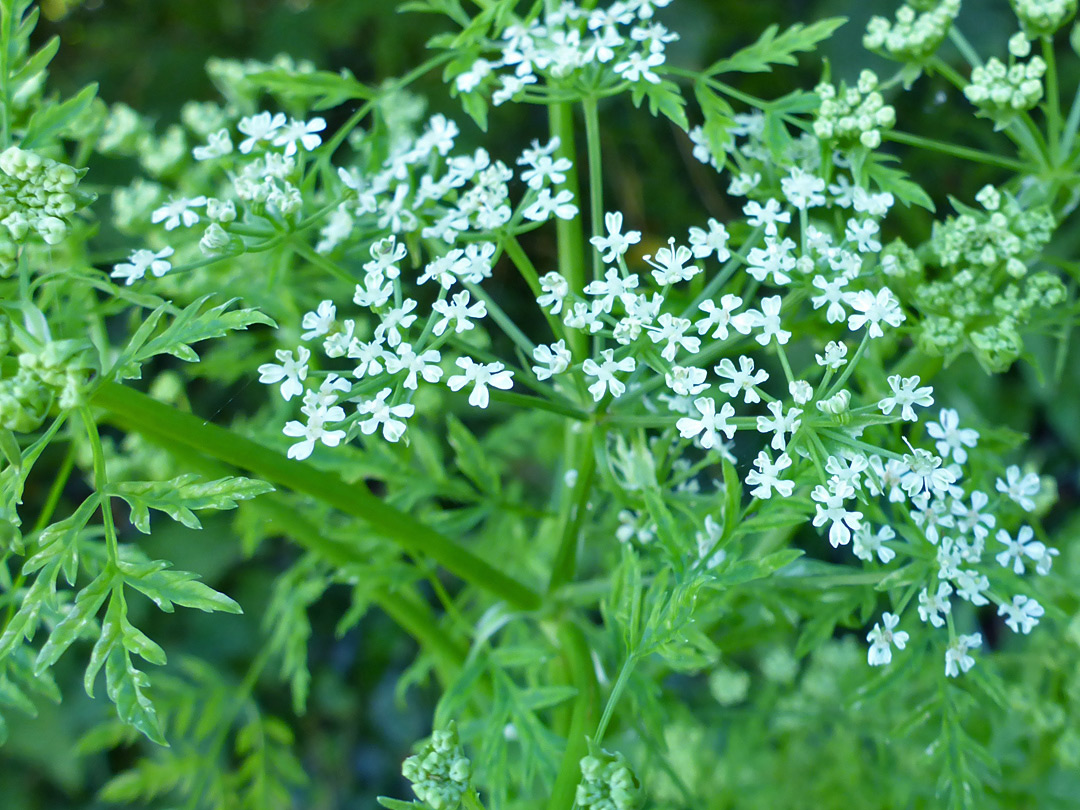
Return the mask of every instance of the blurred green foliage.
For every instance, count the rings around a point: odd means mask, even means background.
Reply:
[[[441,20],[397,12],[394,3],[368,0],[53,0],[42,4],[46,21],[35,34],[39,41],[58,33],[64,44],[51,69],[52,85],[66,95],[94,80],[107,102],[124,102],[167,123],[177,119],[183,102],[215,97],[203,67],[210,56],[268,60],[280,52],[312,61],[320,68],[348,68],[362,81],[375,82],[401,73],[422,60],[427,38],[440,29]],[[314,675],[307,714],[294,722],[303,764],[313,787],[307,810],[373,806],[374,795],[404,795],[397,769],[415,740],[426,732],[435,696],[413,686],[404,699],[394,691],[414,653],[411,642],[376,611],[339,639],[333,627],[349,605],[347,590],[335,587],[312,610],[311,668]],[[164,619],[143,604],[139,624],[180,659],[195,652],[228,679],[239,680],[253,655],[274,570],[239,566],[243,550],[223,517],[197,532],[163,522],[146,542],[150,555],[174,560],[177,568],[198,570],[250,608],[244,617],[178,613]],[[1074,336],[1059,394],[1051,396],[1033,364],[1023,363],[999,377],[985,376],[969,356],[936,382],[941,399],[966,412],[999,417],[1005,426],[1030,434],[1032,451],[1045,473],[1057,476],[1062,497],[1057,514],[1070,514],[1078,504],[1080,440],[1078,349]],[[10,741],[0,754],[0,807],[4,810],[59,810],[103,807],[92,791],[127,764],[121,754],[78,757],[69,742],[104,716],[109,707],[86,699],[77,688],[66,688],[63,707],[43,703],[35,720],[12,717]],[[690,158],[690,144],[664,122],[621,109],[607,125],[604,152],[618,179],[609,192],[614,205],[633,221],[646,223],[653,240],[702,208],[723,219],[732,213],[713,175]],[[698,66],[753,40],[766,26],[844,14],[852,20],[821,51],[835,76],[852,77],[863,67],[885,64],[861,49],[860,40],[868,17],[895,9],[892,0],[678,0],[666,14],[684,39],[669,51],[675,61]],[[992,150],[999,145],[987,126],[971,134],[971,118],[957,93],[938,81],[924,81],[900,101],[899,119],[930,121],[936,137]],[[947,210],[949,193],[994,181],[994,170],[957,161],[942,175],[942,159],[899,150],[909,171],[932,191],[941,211]],[[1003,3],[967,0],[961,22],[975,44],[1004,41],[1016,24]],[[743,78],[742,90],[768,97],[794,85],[812,87],[819,77],[817,60],[806,59],[803,67]],[[538,108],[532,120],[506,108],[493,113],[491,128],[511,143],[525,143],[546,125]],[[259,699],[273,713],[291,718],[288,690],[267,680]],[[1048,339],[1034,349],[1041,366],[1052,369],[1059,346]],[[1080,229],[1065,226],[1055,254],[1073,255]],[[61,665],[57,676],[79,682],[74,660]],[[293,555],[282,547],[278,571],[286,567]],[[937,175],[927,175],[931,159]],[[72,502],[87,492],[71,492]]]

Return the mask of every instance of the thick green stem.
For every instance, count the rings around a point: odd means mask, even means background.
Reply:
[[[322,471],[306,463],[288,459],[281,454],[193,415],[185,413],[119,384],[107,382],[98,387],[91,404],[107,411],[111,421],[126,430],[154,435],[253,473],[274,483],[308,495],[364,521],[411,553],[428,556],[465,581],[505,600],[516,608],[530,610],[539,608],[542,600],[537,593],[489,564],[472,552],[377,498],[362,483],[348,484],[336,475]]]
[[[577,626],[565,620],[558,628],[557,636],[571,681],[578,691],[574,701],[569,731],[562,761],[547,806],[548,810],[570,810],[574,805],[576,788],[580,780],[580,762],[587,752],[587,734],[595,718],[598,700],[598,691],[590,654],[584,635]]]
[[[581,529],[587,509],[587,500],[592,491],[595,472],[595,454],[593,446],[594,427],[590,424],[587,429],[581,431],[577,439],[579,451],[576,460],[576,479],[564,518],[563,529],[560,542],[553,565],[548,587],[549,594],[572,580],[576,570],[577,550]]]
[[[583,102],[586,131],[589,177],[590,205],[590,214],[592,233],[594,237],[603,236],[603,180],[600,135],[597,100],[593,97],[588,97]],[[602,276],[603,272],[600,250],[592,250],[593,278],[598,279]]]
[[[581,295],[584,287],[584,239],[581,213],[572,220],[557,219],[556,224],[558,263],[559,270],[568,282],[572,293]],[[569,190],[576,200],[580,200],[573,116],[573,107],[567,103],[553,105],[548,109],[552,137],[559,137],[560,145],[555,156],[569,159],[573,165],[566,173],[566,179],[559,190]],[[575,358],[579,360],[585,356],[585,339],[581,331],[573,330],[568,335],[569,345]]]

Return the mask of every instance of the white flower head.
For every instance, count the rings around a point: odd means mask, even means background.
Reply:
[[[872,642],[868,652],[868,663],[872,666],[888,665],[892,659],[892,645],[900,650],[904,649],[909,637],[908,632],[895,630],[899,623],[899,617],[886,611],[882,616],[882,624],[876,624],[867,637],[867,641]]]

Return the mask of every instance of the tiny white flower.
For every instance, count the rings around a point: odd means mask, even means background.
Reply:
[[[781,204],[776,199],[768,199],[764,207],[756,201],[747,202],[743,210],[748,218],[748,224],[754,227],[763,227],[767,236],[776,236],[778,232],[778,223],[787,224],[791,222],[791,213],[783,210]]]
[[[719,413],[716,412],[716,401],[708,397],[702,397],[695,400],[694,405],[701,416],[699,420],[687,416],[678,420],[676,426],[682,437],[688,439],[696,437],[701,434],[700,443],[703,448],[710,449],[718,444],[717,439],[717,433],[721,433],[730,441],[736,430],[736,426],[729,424],[728,420],[736,414],[730,403],[724,403]]]
[[[372,435],[381,425],[383,437],[390,442],[398,442],[406,430],[404,419],[414,416],[415,406],[409,402],[391,406],[386,401],[391,393],[391,388],[383,388],[374,399],[365,401],[358,405],[358,414],[370,416],[359,423],[360,430],[366,435]]]
[[[814,207],[820,207],[826,205],[826,198],[823,193],[826,186],[826,181],[797,167],[791,170],[790,175],[781,180],[782,191],[789,202],[797,209],[804,210]]]
[[[543,293],[536,299],[541,308],[548,309],[552,315],[561,313],[565,299],[569,293],[569,284],[563,276],[553,271],[547,273],[539,279]]]
[[[210,134],[206,145],[194,147],[192,151],[193,158],[198,161],[211,160],[226,156],[232,152],[233,146],[228,129],[223,129]]]
[[[845,482],[834,479],[830,482],[830,489],[818,484],[810,496],[816,503],[816,514],[812,522],[814,527],[822,527],[826,522],[830,523],[829,536],[830,543],[834,548],[850,543],[852,532],[861,526],[862,513],[858,511],[849,511],[845,505],[845,501],[854,496],[854,489]]]
[[[485,302],[479,301],[470,304],[470,294],[468,290],[462,290],[454,295],[449,304],[444,300],[436,300],[432,306],[433,311],[442,317],[433,326],[433,334],[440,337],[448,327],[453,326],[454,332],[459,334],[475,328],[474,320],[478,320],[486,316],[487,311]]]
[[[651,69],[665,63],[665,57],[663,53],[651,52],[646,56],[637,51],[631,51],[627,56],[626,60],[615,64],[614,71],[628,82],[635,83],[643,80],[653,84],[659,84],[662,79]]]
[[[1014,465],[1007,468],[1005,481],[999,477],[996,482],[997,491],[1004,494],[1019,505],[1026,511],[1031,512],[1035,510],[1036,505],[1033,499],[1040,492],[1040,483],[1039,476],[1034,473],[1023,474],[1018,466]]]
[[[831,341],[826,346],[823,355],[815,355],[816,362],[823,367],[834,369],[838,369],[846,363],[846,358],[848,351],[846,344],[835,341]]]
[[[945,654],[945,672],[948,677],[958,677],[961,671],[966,673],[975,665],[975,659],[969,654],[969,650],[978,648],[982,646],[982,637],[980,633],[958,636],[950,645]]]
[[[721,299],[719,308],[710,298],[706,300],[697,307],[707,315],[695,323],[699,336],[713,330],[711,337],[722,340],[727,339],[729,332],[728,328],[734,312],[742,303],[742,299],[732,294],[725,294]]]
[[[207,200],[204,195],[192,198],[172,198],[165,204],[152,212],[151,221],[154,225],[164,221],[164,227],[168,232],[180,226],[191,227],[199,222],[200,218],[198,213],[192,209],[206,205]]]
[[[545,221],[554,216],[559,219],[570,220],[577,216],[578,209],[574,202],[574,196],[571,191],[564,189],[553,196],[548,188],[542,188],[536,199],[523,213],[524,217],[532,221]]]
[[[238,126],[239,131],[248,137],[239,144],[239,151],[243,154],[248,154],[261,142],[269,142],[280,128],[286,123],[286,117],[282,112],[273,115],[269,112],[263,112],[256,115],[245,117],[240,120]]]
[[[856,557],[865,561],[872,561],[876,553],[881,563],[889,563],[896,555],[895,551],[883,544],[895,538],[895,531],[890,526],[882,526],[875,534],[869,524],[862,524],[858,530],[854,532],[852,546],[852,550]]]
[[[304,340],[310,340],[327,334],[333,326],[336,315],[336,308],[331,300],[322,300],[316,310],[305,313],[302,319],[301,325],[306,331],[300,336]]]
[[[777,295],[761,299],[761,311],[750,309],[732,319],[732,325],[743,334],[748,334],[753,329],[760,329],[761,333],[755,336],[755,340],[762,346],[767,346],[774,337],[780,345],[788,343],[792,333],[781,328],[780,312],[782,304],[781,296]]]
[[[123,278],[127,286],[144,277],[148,271],[154,276],[159,278],[166,274],[172,267],[167,258],[173,255],[173,247],[166,247],[156,252],[146,249],[140,249],[133,251],[126,263],[116,264],[110,275],[115,278]]]
[[[287,402],[295,396],[302,394],[304,389],[303,382],[307,378],[308,368],[308,361],[311,355],[310,351],[304,347],[298,347],[295,359],[291,350],[276,350],[275,354],[278,364],[267,363],[259,366],[258,371],[260,375],[259,382],[266,384],[274,384],[283,380],[280,390],[282,396]]]
[[[796,433],[802,421],[798,418],[803,414],[802,408],[791,407],[785,415],[783,411],[783,403],[778,400],[774,400],[767,405],[772,417],[760,415],[757,418],[757,429],[759,433],[774,433],[770,446],[775,450],[784,451],[786,447],[786,435]]]
[[[320,117],[316,117],[307,122],[293,118],[278,130],[272,144],[279,147],[284,146],[284,156],[289,157],[297,153],[297,142],[307,151],[311,152],[321,144],[322,140],[318,133],[326,129],[326,121]]]
[[[905,316],[897,300],[889,289],[883,287],[876,295],[870,291],[862,290],[846,300],[855,312],[848,317],[848,328],[852,331],[857,331],[869,323],[868,333],[870,338],[882,337],[884,332],[880,325],[883,322],[895,328],[905,321]]]
[[[933,404],[932,387],[918,387],[921,378],[917,375],[903,379],[900,375],[893,375],[888,378],[889,385],[893,392],[891,396],[881,399],[878,404],[879,409],[886,415],[890,415],[896,406],[901,406],[901,418],[907,421],[918,421],[913,406],[928,407]]]
[[[949,599],[953,592],[952,586],[947,582],[940,582],[936,593],[930,594],[926,588],[922,589],[918,597],[919,601],[918,611],[920,618],[923,622],[929,622],[934,628],[941,628],[945,623],[944,615],[951,612],[951,603]]]
[[[565,344],[565,340],[561,339],[549,345],[540,344],[533,349],[533,357],[539,365],[533,366],[532,369],[538,380],[546,380],[567,370],[573,357]]]
[[[602,258],[605,263],[612,263],[625,254],[631,245],[639,243],[642,234],[638,231],[632,230],[622,234],[623,216],[621,212],[607,212],[604,219],[606,228],[608,232],[607,236],[594,236],[590,239],[590,243],[603,254]]]
[[[345,415],[340,406],[312,408],[307,414],[308,420],[306,424],[295,420],[286,423],[282,431],[286,436],[302,439],[288,448],[287,457],[302,460],[310,457],[316,442],[320,442],[329,447],[337,447],[346,436],[345,430],[330,430],[326,428],[327,423],[338,422],[344,419]]]
[[[487,364],[477,363],[467,356],[456,359],[456,364],[463,369],[463,374],[450,377],[446,383],[452,391],[458,392],[467,385],[472,384],[473,388],[469,397],[469,404],[484,409],[489,405],[489,386],[504,390],[512,388],[512,371],[506,370],[501,361]]]
[[[616,371],[628,373],[633,371],[636,367],[636,362],[633,357],[626,357],[618,361],[614,361],[614,350],[606,349],[601,352],[603,360],[599,365],[591,358],[587,358],[583,364],[583,370],[586,376],[598,378],[596,382],[590,385],[588,389],[595,402],[599,402],[609,390],[614,398],[620,396],[625,392],[625,384],[617,379],[614,375]]]
[[[892,659],[892,648],[894,644],[899,651],[904,649],[909,637],[908,632],[895,630],[899,622],[899,616],[885,611],[882,617],[882,624],[876,624],[867,637],[867,641],[872,642],[868,652],[868,663],[872,666],[888,665]]]
[[[751,404],[760,402],[760,397],[756,389],[770,378],[767,371],[763,369],[756,369],[753,361],[749,356],[739,356],[739,369],[736,369],[732,361],[728,358],[723,358],[714,370],[717,375],[732,380],[719,386],[720,390],[729,396],[735,398],[742,394],[744,403]]]
[[[439,364],[442,355],[435,349],[429,349],[421,354],[417,354],[411,344],[404,342],[397,346],[396,355],[387,353],[385,359],[386,370],[393,375],[403,371],[408,372],[403,385],[406,389],[414,390],[418,389],[418,375],[430,383],[437,383],[442,377],[443,371]]]
[[[707,373],[704,369],[693,367],[674,366],[665,376],[666,385],[677,395],[681,397],[690,397],[699,395],[709,387],[706,381]]]
[[[680,245],[676,246],[674,238],[670,238],[668,247],[658,249],[655,256],[644,256],[645,261],[654,267],[653,275],[659,285],[663,287],[675,283],[689,281],[702,270],[694,264],[687,265],[694,255],[688,247]]]
[[[795,482],[779,478],[782,471],[792,466],[792,461],[788,453],[781,453],[774,463],[765,451],[760,451],[754,464],[757,469],[752,469],[746,476],[746,483],[754,487],[750,492],[751,496],[760,499],[771,499],[773,489],[781,496],[786,498],[792,495]]]
[[[698,227],[691,227],[689,231],[689,243],[695,258],[703,259],[715,254],[718,261],[725,262],[730,258],[731,254],[727,246],[729,236],[725,226],[711,217],[707,223],[708,229],[707,231]]]
[[[1023,560],[1025,556],[1034,561],[1040,560],[1045,553],[1046,549],[1043,543],[1034,539],[1034,532],[1030,526],[1024,525],[1019,530],[1014,540],[1007,531],[1001,529],[997,532],[996,540],[1007,547],[996,556],[997,563],[1006,568],[1011,568],[1015,574],[1020,575],[1024,573],[1025,568]]]
[[[999,606],[998,616],[1007,616],[1005,623],[1016,633],[1028,634],[1045,612],[1044,608],[1035,600],[1024,595],[1018,595],[1013,598],[1012,603],[1004,603]]]
[[[959,424],[959,415],[955,409],[942,409],[939,414],[939,421],[927,423],[927,432],[931,438],[935,439],[938,452],[942,457],[947,459],[951,455],[958,464],[964,464],[967,459],[967,448],[975,448],[980,434],[974,429],[960,429]]]

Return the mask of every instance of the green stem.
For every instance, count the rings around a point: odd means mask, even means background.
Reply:
[[[577,435],[578,449],[575,468],[577,477],[564,517],[563,529],[547,590],[550,594],[573,579],[576,568],[577,549],[582,525],[585,517],[587,500],[592,491],[593,482],[596,469],[593,442],[595,427],[591,425]]]
[[[89,407],[84,405],[78,411],[87,433],[92,452],[94,485],[101,498],[100,507],[103,519],[104,530],[110,562],[115,566],[119,561],[118,537],[111,508],[111,498],[108,492],[108,481],[102,445],[95,421]]]
[[[588,156],[591,225],[593,237],[603,236],[603,179],[598,107],[596,99],[591,96],[583,100]],[[593,279],[599,279],[603,273],[603,269],[600,250],[590,250],[593,261]]]
[[[558,219],[556,223],[558,266],[561,273],[567,279],[572,293],[582,296],[584,285],[584,240],[581,213],[572,220]],[[548,109],[552,136],[560,139],[560,145],[555,156],[569,159],[573,165],[566,173],[566,179],[559,190],[570,190],[576,201],[580,199],[572,105],[568,104],[555,104]],[[569,346],[576,360],[585,358],[585,335],[573,329],[568,335]]]
[[[1061,104],[1058,75],[1053,41],[1050,36],[1042,36],[1042,43],[1043,56],[1047,66],[1046,77],[1046,89],[1048,104],[1047,116],[1049,127],[1049,139],[1052,165],[1059,164],[1059,152],[1061,141],[1062,123]]]
[[[631,653],[624,662],[607,701],[593,741],[598,745],[602,742],[613,713],[633,671],[637,661],[637,655]]]
[[[159,402],[145,395],[116,383],[104,382],[92,397],[92,404],[107,411],[110,421],[126,430],[153,435],[254,473],[274,483],[308,495],[372,525],[381,534],[394,541],[410,553],[427,555],[465,581],[505,600],[516,608],[533,611],[541,606],[541,598],[536,592],[491,565],[467,549],[433,530],[406,513],[399,511],[372,494],[363,483],[349,484],[337,476],[303,462],[288,459],[279,452],[239,436],[228,430]]]
[[[505,252],[528,285],[535,298],[539,298],[543,293],[537,270],[514,235],[508,233],[501,242]],[[544,314],[554,336],[569,341],[568,331],[562,321],[545,309]]]
[[[574,701],[566,746],[559,770],[547,804],[548,810],[568,810],[574,806],[576,789],[580,779],[580,762],[587,752],[587,732],[594,719],[598,700],[597,687],[589,649],[583,634],[579,628],[567,620],[558,626],[557,636],[571,681],[578,691]]]
[[[979,163],[996,166],[1018,172],[1027,172],[1030,167],[1024,162],[985,151],[957,145],[896,130],[881,133],[884,139],[946,154]]]

